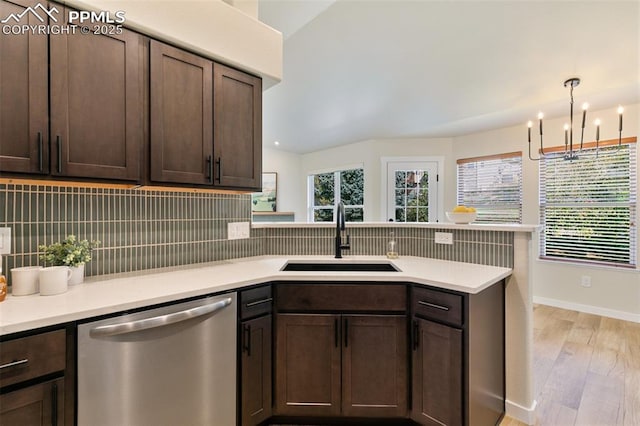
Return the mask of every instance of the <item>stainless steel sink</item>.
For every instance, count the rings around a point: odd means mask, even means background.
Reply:
[[[301,271],[324,272],[400,272],[400,269],[390,262],[381,262],[351,261],[347,262],[341,261],[329,262],[299,261],[288,261],[280,271]]]

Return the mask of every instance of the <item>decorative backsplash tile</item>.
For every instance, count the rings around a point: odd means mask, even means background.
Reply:
[[[494,231],[458,230],[403,226],[378,228],[348,227],[351,241],[351,249],[342,253],[346,255],[385,255],[391,231],[394,232],[398,253],[402,255],[415,256],[507,267],[513,267],[513,250],[514,240],[512,232]],[[262,231],[263,247],[263,255],[334,255],[335,228],[263,228],[255,231]],[[454,245],[445,245],[435,243],[435,232],[452,232]]]
[[[229,194],[99,188],[88,188],[40,185],[0,184],[0,227],[9,226],[12,230],[11,254],[3,256],[3,270],[8,277],[10,268],[40,264],[38,246],[59,241],[72,233],[80,239],[100,240],[101,244],[93,253],[93,260],[86,265],[86,275],[91,276],[152,269],[261,255],[331,255],[334,251],[335,228],[266,228],[252,229],[250,239],[227,240],[227,223],[251,221],[251,194]],[[399,254],[509,267],[513,266],[513,232],[462,230],[440,230],[432,228],[401,226],[391,228],[347,227],[351,236],[351,249],[344,255],[384,255],[391,230],[395,235]],[[434,244],[435,231],[453,232],[454,245]]]
[[[255,239],[227,240],[227,223],[251,221],[250,194],[221,194],[119,189],[66,187],[56,186],[0,184],[0,226],[12,228],[12,254],[3,256],[3,270],[8,272],[12,267],[38,265],[38,245],[60,241],[71,233],[80,239],[101,240],[101,246],[93,251],[93,260],[86,265],[86,276],[142,270],[252,256],[256,255],[259,246]]]

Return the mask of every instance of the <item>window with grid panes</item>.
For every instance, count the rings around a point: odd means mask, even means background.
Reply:
[[[485,223],[521,223],[522,217],[522,152],[517,152],[457,160],[457,204],[475,208],[477,212],[476,222]]]
[[[617,140],[602,144],[598,150],[590,144],[578,155],[579,159],[572,161],[564,160],[564,149],[554,152],[545,152],[545,157],[540,162],[540,207],[541,223],[544,227],[540,241],[541,258],[567,261],[597,263],[621,266],[636,266],[636,143],[624,144],[618,147]]]
[[[345,208],[345,220],[349,222],[362,222],[364,214],[364,174],[362,168],[345,170],[316,174],[310,176],[309,183],[312,187],[313,196],[311,209],[312,213],[310,220],[314,222],[330,222],[334,221],[334,212],[337,205],[341,200],[344,204]]]

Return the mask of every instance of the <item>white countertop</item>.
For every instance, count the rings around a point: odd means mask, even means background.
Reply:
[[[453,229],[484,231],[495,231],[518,232],[531,233],[541,229],[541,225],[529,224],[501,224],[481,223],[457,224],[449,222],[407,222],[348,222],[347,228],[368,228],[372,227],[381,228],[416,228]],[[250,224],[253,229],[275,228],[335,228],[335,222],[257,222]]]
[[[258,257],[182,267],[169,270],[127,274],[116,277],[112,276],[95,277],[82,284],[71,286],[66,293],[52,296],[41,296],[37,294],[26,296],[13,296],[9,294],[4,302],[0,302],[0,335],[4,335],[153,305],[211,293],[227,291],[271,281],[323,281],[330,280],[351,281],[412,282],[473,294],[477,293],[510,275],[512,270],[507,268],[416,257],[403,257],[390,261],[399,268],[401,272],[284,272],[280,270],[288,260],[355,262],[353,261],[389,261],[383,256],[350,256],[337,260],[330,256],[262,256]]]

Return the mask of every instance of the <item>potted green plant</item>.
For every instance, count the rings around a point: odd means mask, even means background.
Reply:
[[[51,266],[67,266],[71,268],[72,274],[68,284],[75,284],[82,283],[84,279],[84,275],[85,263],[92,259],[91,254],[92,250],[101,244],[98,240],[91,241],[85,240],[78,240],[75,235],[68,235],[64,241],[55,243],[48,246],[44,245],[39,245],[40,259],[47,264]]]

